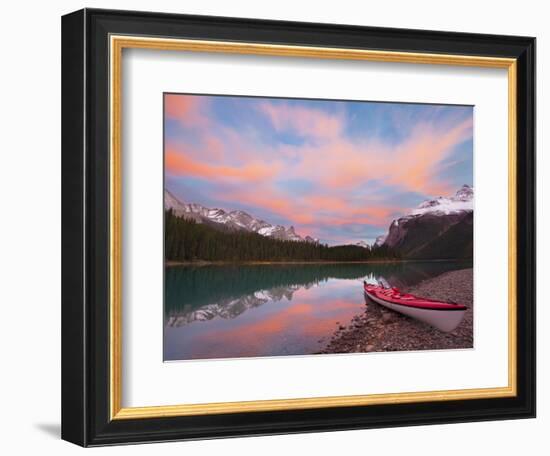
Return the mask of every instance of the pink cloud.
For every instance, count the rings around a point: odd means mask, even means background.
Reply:
[[[204,135],[202,139],[204,146],[201,151],[204,158],[215,160],[221,160],[224,156],[224,145],[222,141],[218,137],[214,136]]]
[[[438,129],[428,124],[419,124],[404,143],[391,147],[374,141],[363,143],[355,143],[342,136],[335,137],[321,146],[313,147],[309,145],[299,146],[283,146],[281,154],[299,157],[299,162],[289,171],[293,177],[311,179],[322,183],[324,188],[333,192],[348,190],[368,181],[375,180],[409,191],[433,195],[446,194],[451,190],[446,182],[440,181],[437,174],[439,162],[450,156],[456,146],[471,137],[472,120],[468,119],[451,128],[445,129]]]
[[[313,223],[315,220],[314,214],[298,201],[293,200],[275,191],[269,185],[261,185],[252,191],[245,189],[236,189],[233,191],[221,193],[216,195],[217,198],[230,204],[237,201],[241,204],[259,207],[272,213],[289,220],[293,225]]]
[[[397,152],[400,158],[400,165],[394,174],[387,175],[388,182],[424,193],[435,195],[442,195],[450,193],[453,189],[449,187],[448,183],[440,180],[437,174],[437,167],[438,163],[448,157],[456,146],[471,137],[473,125],[471,117],[453,127],[440,132],[431,126],[421,125],[416,128],[412,136]]]
[[[342,133],[344,125],[344,120],[342,116],[337,114],[329,114],[321,110],[285,104],[275,104],[266,102],[259,105],[259,109],[268,117],[277,131],[290,131],[300,135],[313,137],[322,140],[338,136]]]
[[[208,162],[196,160],[190,157],[185,151],[178,150],[168,147],[165,152],[165,168],[168,173],[175,175],[214,179],[233,179],[243,183],[251,183],[270,178],[278,171],[272,167],[259,162],[253,163],[249,163],[243,166],[232,166],[220,164],[212,164]]]
[[[190,95],[172,94],[165,94],[164,99],[164,108],[166,117],[179,121],[184,127],[205,127],[209,125],[209,119],[203,112],[206,101],[204,97]]]

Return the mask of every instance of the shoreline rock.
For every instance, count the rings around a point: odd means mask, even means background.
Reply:
[[[339,327],[329,339],[326,346],[320,353],[352,353],[425,350],[473,348],[473,268],[448,272],[403,290],[427,298],[464,304],[468,307],[463,320],[455,330],[449,333],[444,333],[429,325],[385,308],[365,297],[366,305],[364,312],[353,317],[349,323],[340,322]]]

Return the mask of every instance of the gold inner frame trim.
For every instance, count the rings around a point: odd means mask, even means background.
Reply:
[[[516,192],[517,172],[516,158],[517,82],[516,72],[517,64],[516,59],[478,56],[399,52],[322,47],[297,46],[218,41],[193,40],[111,35],[110,43],[110,274],[110,419],[133,419],[266,411],[272,411],[421,402],[511,397],[517,395],[517,290],[516,286],[517,250],[517,196]],[[508,219],[508,386],[502,387],[435,391],[267,400],[161,406],[133,407],[122,407],[122,245],[122,147],[121,143],[122,51],[127,48],[158,50],[279,56],[305,58],[351,60],[496,68],[508,69]]]

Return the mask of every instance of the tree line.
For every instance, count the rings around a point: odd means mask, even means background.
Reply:
[[[165,259],[173,261],[226,261],[230,262],[255,261],[360,261],[382,259],[400,259],[398,253],[384,246],[380,247],[366,248],[352,245],[330,246],[325,244],[302,241],[294,241],[282,240],[266,237],[256,233],[237,230],[221,230],[202,223],[176,216],[171,209],[165,212]]]

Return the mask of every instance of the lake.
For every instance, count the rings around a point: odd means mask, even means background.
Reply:
[[[393,286],[408,287],[448,271],[472,267],[470,262],[401,262],[400,263],[320,264],[170,266],[165,269],[164,346],[164,361],[199,359],[311,354],[321,351],[340,324],[346,325],[356,315],[363,312],[365,303],[361,281],[384,279]]]

